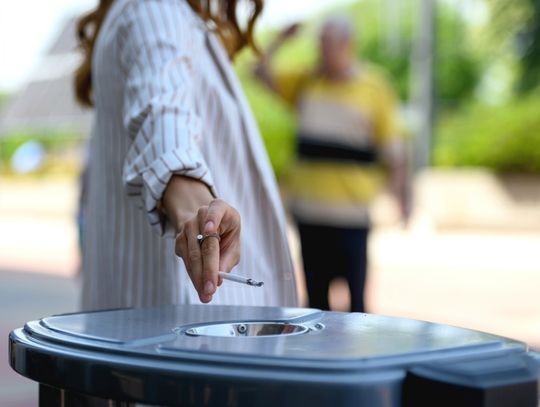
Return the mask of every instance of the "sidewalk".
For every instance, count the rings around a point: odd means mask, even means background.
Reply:
[[[73,278],[60,277],[48,275],[23,272],[19,271],[15,272],[0,270],[0,339],[0,400],[0,406],[19,407],[33,407],[38,405],[38,388],[37,384],[15,373],[8,364],[8,335],[11,330],[23,326],[26,321],[38,319],[45,316],[67,312],[72,312],[77,309],[78,297],[78,286]]]
[[[432,321],[472,328],[522,340],[540,349],[540,233],[507,234],[462,232],[448,232],[439,234],[407,232],[395,230],[377,230],[371,241],[372,266],[369,282],[369,302],[372,312]]]
[[[75,277],[78,265],[78,257],[75,225],[73,220],[77,193],[76,182],[66,179],[44,180],[33,180],[17,182],[0,178],[0,361],[0,406],[21,407],[33,407],[38,405],[38,388],[37,384],[15,373],[8,364],[8,335],[11,330],[23,326],[25,322],[54,314],[77,311],[78,303],[78,286]]]
[[[75,221],[77,190],[76,180],[62,178],[58,179],[53,179],[14,181],[0,178],[0,270],[21,271],[26,271],[67,277],[72,276],[78,271],[77,232]]]

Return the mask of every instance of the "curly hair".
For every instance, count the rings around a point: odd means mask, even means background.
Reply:
[[[253,34],[255,23],[263,8],[263,0],[243,0],[249,9],[244,29],[238,22],[238,6],[241,0],[185,0],[194,11],[208,24],[216,30],[231,58],[246,45],[258,51],[253,39]],[[114,0],[100,0],[96,8],[79,19],[76,33],[80,49],[83,51],[83,59],[74,76],[74,84],[76,100],[83,106],[92,107],[94,103],[92,92],[92,57],[94,45],[101,26]]]

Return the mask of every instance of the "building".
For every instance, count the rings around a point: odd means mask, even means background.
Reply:
[[[92,117],[92,110],[80,108],[75,101],[72,87],[73,73],[80,59],[75,37],[75,29],[76,21],[73,17],[66,23],[59,36],[45,55],[27,84],[20,92],[9,99],[0,113],[0,136],[5,136],[21,130],[34,132],[68,130],[76,137],[86,137],[89,133]]]

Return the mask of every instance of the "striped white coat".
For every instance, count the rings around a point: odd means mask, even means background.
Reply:
[[[242,255],[240,263],[233,272],[266,282],[263,288],[254,288],[225,281],[214,297],[212,304],[278,305],[285,306],[296,305],[296,288],[287,240],[284,213],[272,171],[256,125],[227,56],[217,38],[183,0],[115,0],[102,27],[95,46],[93,65],[93,82],[96,114],[91,138],[87,228],[83,258],[83,309],[90,309],[182,303],[195,303],[199,301],[180,259],[175,257],[171,229],[156,207],[171,176],[179,174],[199,179],[211,187],[215,194],[236,208],[242,217]]]

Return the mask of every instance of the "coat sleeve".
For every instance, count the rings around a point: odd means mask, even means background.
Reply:
[[[130,4],[123,12],[123,18],[118,27],[118,53],[124,81],[123,123],[130,138],[130,145],[124,161],[122,179],[128,196],[133,197],[146,212],[152,226],[161,234],[171,234],[174,230],[158,207],[170,178],[176,174],[200,180],[208,186],[213,195],[217,197],[212,178],[196,140],[202,136],[201,122],[192,105],[193,95],[193,84],[192,57],[196,51],[194,43],[194,20],[192,15],[187,14],[181,2],[166,0],[141,0]]]

